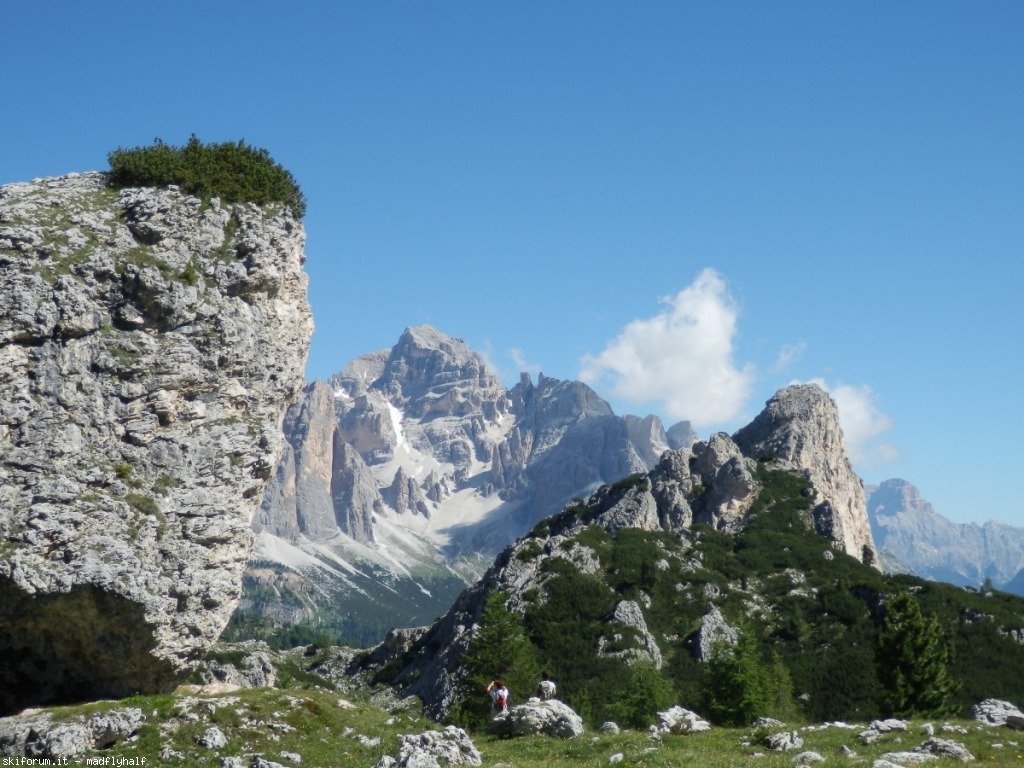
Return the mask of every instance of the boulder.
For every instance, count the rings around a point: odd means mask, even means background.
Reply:
[[[219,750],[227,746],[228,742],[226,735],[218,727],[210,727],[199,737],[198,741],[199,745],[212,750]]]
[[[767,735],[763,741],[766,746],[775,751],[788,751],[802,748],[804,741],[797,730],[788,732],[780,732]]]
[[[824,761],[826,759],[820,754],[813,751],[805,751],[793,757],[793,763],[796,765],[813,765]]]
[[[934,737],[929,739],[919,746],[913,751],[937,757],[946,757],[965,762],[974,760],[975,759],[963,743],[950,740]]]
[[[877,721],[870,723],[868,728],[858,734],[859,740],[865,744],[871,744],[879,740],[883,735],[894,732],[903,732],[907,731],[909,727],[907,722],[903,720],[892,718]]]
[[[455,726],[449,726],[441,731],[432,730],[416,735],[403,735],[399,737],[399,748],[397,756],[385,755],[376,763],[375,768],[439,768],[446,765],[471,765],[478,766],[482,764],[482,756],[464,730]]]
[[[276,672],[267,644],[256,641],[241,644],[241,650],[246,653],[237,664],[223,661],[208,661],[198,667],[197,674],[204,687],[217,686],[219,690],[232,690],[242,688],[274,687],[276,679]]]
[[[163,691],[176,685],[223,630],[240,597],[242,573],[252,547],[251,522],[285,443],[280,424],[286,407],[301,389],[312,324],[306,293],[303,226],[281,207],[208,204],[173,189],[108,190],[105,175],[93,173],[0,187],[0,222],[15,221],[33,236],[0,237],[0,512],[0,715],[35,705]]]
[[[898,751],[883,754],[879,759],[890,765],[902,766],[917,765],[934,762],[939,759],[937,756],[915,751]]]
[[[711,729],[710,724],[695,713],[678,705],[658,713],[658,724],[654,727],[659,732],[679,734],[700,733]]]
[[[986,725],[1006,725],[1009,718],[1024,718],[1024,714],[1012,703],[996,699],[986,699],[973,707],[971,713],[972,718]]]
[[[507,713],[500,714],[491,721],[491,731],[500,736],[524,736],[541,734],[565,739],[577,737],[583,733],[584,729],[582,718],[568,705],[556,699],[543,701],[532,697],[527,703],[511,707]]]

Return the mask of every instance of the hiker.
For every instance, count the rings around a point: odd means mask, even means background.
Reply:
[[[509,695],[509,691],[503,682],[499,680],[492,680],[486,688],[486,692],[490,695],[491,701],[491,710],[492,716],[499,714],[507,713],[507,704]]]
[[[536,691],[536,696],[542,700],[547,700],[554,699],[556,694],[556,684],[545,671],[542,677],[542,679],[538,684]]]

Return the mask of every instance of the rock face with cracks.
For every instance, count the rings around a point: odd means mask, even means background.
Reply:
[[[282,414],[301,387],[312,326],[303,267],[304,229],[284,208],[202,202],[173,188],[111,190],[104,175],[91,172],[0,187],[0,714],[37,704],[165,690],[174,684],[223,629],[240,596],[242,572],[251,549],[250,523],[283,449]]]

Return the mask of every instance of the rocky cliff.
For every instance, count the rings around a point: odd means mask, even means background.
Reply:
[[[203,202],[171,188],[111,190],[103,174],[84,174],[10,185],[0,191],[0,712],[34,703],[167,689],[221,632],[240,596],[242,572],[251,550],[250,524],[285,446],[280,423],[287,405],[299,391],[312,328],[303,263],[304,230],[299,222],[281,208]]]
[[[783,468],[802,471],[815,489],[814,525],[816,530],[836,542],[838,548],[852,556],[870,563],[877,563],[877,555],[867,515],[863,481],[853,472],[843,441],[836,404],[826,393],[814,384],[790,386],[767,402],[766,407],[752,423],[735,434],[733,439],[747,457],[771,456]]]

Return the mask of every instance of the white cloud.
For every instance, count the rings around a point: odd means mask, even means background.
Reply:
[[[875,402],[875,393],[866,385],[856,386],[840,384],[831,386],[821,379],[814,379],[811,383],[817,384],[831,395],[837,406],[842,430],[851,462],[858,467],[870,467],[888,463],[900,458],[898,449],[890,443],[879,438],[893,426],[890,417],[880,411]]]
[[[521,372],[534,373],[540,371],[541,367],[539,363],[529,362],[521,348],[510,348],[507,354],[513,361],[516,367],[516,373],[523,373]]]
[[[771,367],[768,371],[769,374],[777,374],[783,371],[792,364],[801,358],[807,346],[805,342],[801,341],[794,343],[785,345],[780,351],[776,359]]]
[[[674,296],[660,299],[667,309],[654,317],[632,321],[596,356],[585,356],[581,361],[580,378],[594,385],[605,377],[609,377],[613,396],[636,402],[657,401],[671,420],[688,419],[698,428],[729,420],[738,414],[751,393],[755,375],[750,364],[739,367],[733,362],[733,343],[737,331],[738,305],[728,292],[725,281],[715,270],[707,268],[700,273],[692,284]]]

